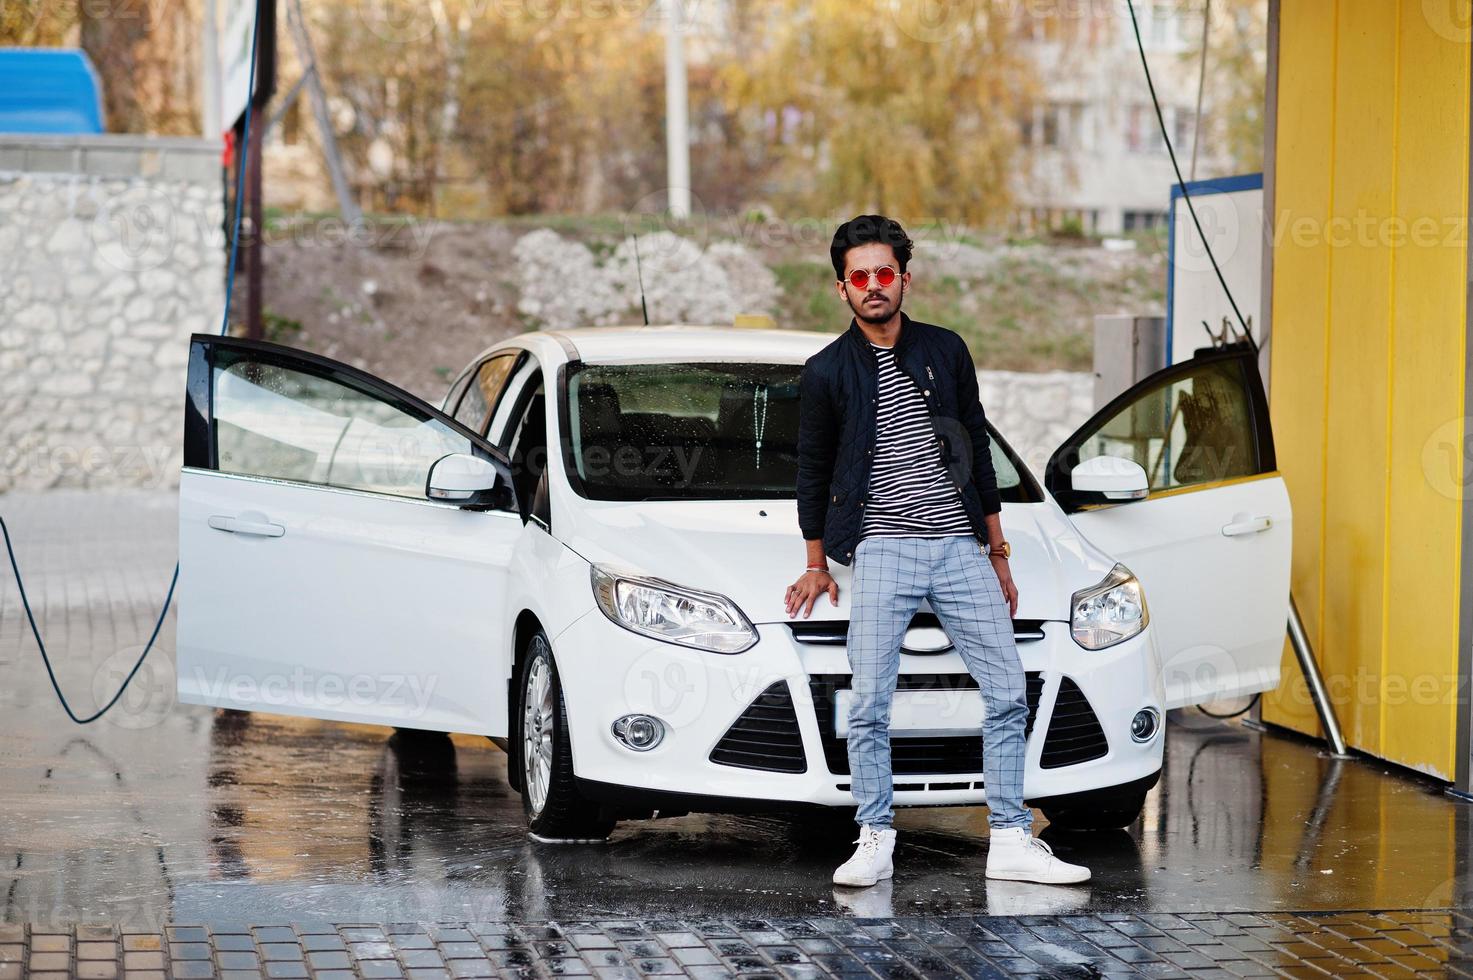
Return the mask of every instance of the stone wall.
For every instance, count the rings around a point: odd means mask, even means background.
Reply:
[[[1035,477],[1042,481],[1045,465],[1057,446],[1094,413],[1094,376],[1089,373],[1057,371],[1047,372],[1020,372],[983,370],[978,372],[979,398],[989,419],[997,430],[1022,458]]]
[[[189,334],[218,330],[223,311],[225,266],[218,147],[199,141],[117,137],[48,138],[0,136],[0,490],[63,487],[168,487],[176,485],[181,461],[183,400]]]

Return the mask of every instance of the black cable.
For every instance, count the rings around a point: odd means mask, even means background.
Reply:
[[[159,633],[177,583],[179,568],[177,563],[165,602],[148,643],[144,650],[116,693],[107,703],[95,713],[85,718],[78,717],[70,706],[62,692],[35,621],[11,544],[9,532],[4,519],[0,516],[0,531],[3,535],[10,561],[18,586],[23,607],[32,631],[39,646],[42,658],[52,685],[68,716],[78,724],[88,724],[105,714],[119,699],[129,683],[140,668]]]
[[[1188,192],[1164,121],[1164,117],[1151,75],[1140,31],[1133,0],[1127,0],[1137,47],[1160,130],[1177,179],[1177,185],[1187,206],[1218,280],[1255,354],[1259,348],[1227,284],[1197,215],[1191,196]]]
[[[1246,706],[1238,711],[1227,713],[1215,713],[1208,710],[1200,704],[1196,706],[1198,711],[1207,716],[1216,719],[1226,720],[1238,717],[1244,714],[1257,704],[1261,697],[1261,693],[1255,693]]]
[[[151,651],[170,607],[181,567],[177,561],[168,591],[152,634],[139,657],[112,698],[92,715],[82,718],[74,712],[61,689],[30,606],[7,526],[0,516],[0,528],[26,616],[54,690],[68,716],[76,724],[89,724],[102,716],[116,704]],[[238,151],[243,153],[238,172],[226,296],[219,335],[224,336],[228,329],[230,308],[237,261],[246,171],[249,161],[250,130],[255,87],[257,48],[261,17],[261,3],[257,0],[253,25],[247,100],[244,114],[243,145]],[[253,229],[253,233],[259,235],[260,229]]]
[[[1164,121],[1164,117],[1154,85],[1140,32],[1133,0],[1127,0],[1138,52],[1160,130],[1177,179],[1177,185],[1185,202],[1219,282],[1243,330],[1245,337],[1256,354],[1259,348],[1231,292],[1202,227],[1190,194],[1187,189]],[[1235,712],[1224,714],[1214,713],[1198,705],[1197,709],[1206,716],[1222,720],[1234,718],[1246,713],[1259,701],[1261,694],[1255,694],[1244,708]]]

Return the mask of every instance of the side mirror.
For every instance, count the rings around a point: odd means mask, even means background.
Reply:
[[[493,493],[502,483],[502,478],[494,465],[486,460],[469,454],[453,453],[441,458],[431,465],[426,482],[426,497],[432,500],[452,501],[467,504],[490,504]]]
[[[1101,455],[1082,461],[1071,470],[1071,486],[1074,491],[1100,492],[1109,500],[1132,500],[1145,498],[1150,491],[1147,476],[1142,467],[1134,461],[1115,456]]]

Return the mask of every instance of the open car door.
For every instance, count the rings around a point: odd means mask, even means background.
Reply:
[[[177,684],[180,702],[418,729],[504,735],[507,728],[505,582],[510,555],[522,528],[505,457],[471,431],[419,399],[353,367],[279,345],[197,334],[191,339],[180,499]]]
[[[1292,513],[1287,490],[1277,470],[1266,399],[1252,350],[1242,344],[1208,351],[1151,375],[1109,402],[1050,457],[1044,483],[1087,539],[1125,564],[1139,578],[1162,659],[1167,708],[1272,689],[1277,686],[1288,617]]]

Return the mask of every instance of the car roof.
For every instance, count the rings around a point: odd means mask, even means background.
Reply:
[[[814,331],[741,328],[730,326],[689,325],[635,325],[536,331],[509,339],[508,344],[543,347],[557,345],[568,359],[577,358],[590,363],[647,363],[701,360],[708,361],[747,361],[759,363],[801,363],[835,339],[836,335]]]

